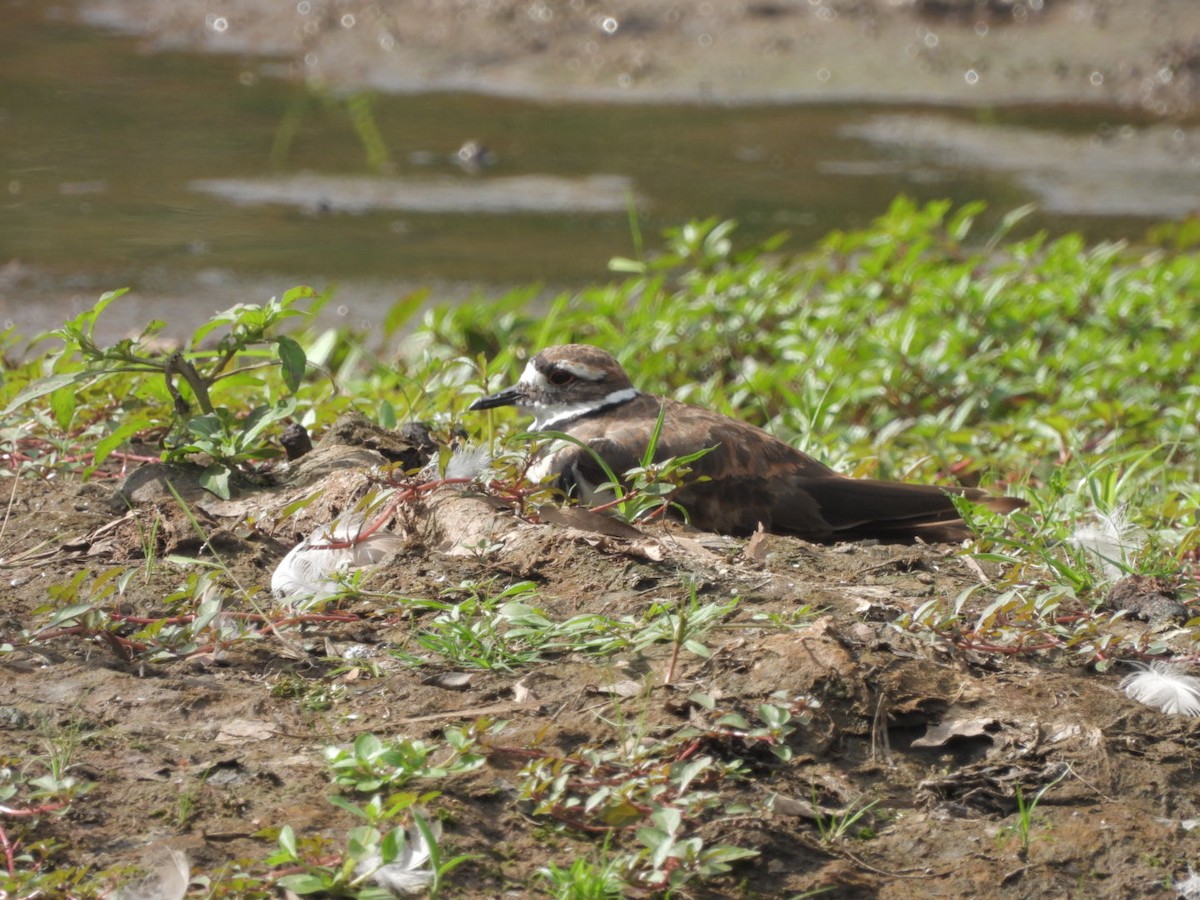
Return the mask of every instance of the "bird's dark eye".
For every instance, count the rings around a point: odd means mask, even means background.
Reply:
[[[566,386],[575,380],[576,376],[570,372],[562,369],[552,369],[547,376],[548,381],[553,385],[558,386]]]

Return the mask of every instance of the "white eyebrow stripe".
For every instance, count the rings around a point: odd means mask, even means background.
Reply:
[[[600,381],[605,375],[605,371],[596,367],[582,363],[566,362],[556,364],[558,368],[567,371],[579,378],[588,381]]]
[[[534,431],[552,430],[556,426],[587,414],[593,413],[625,402],[632,399],[638,395],[638,391],[631,387],[615,391],[600,399],[556,407],[550,418],[542,419],[540,409],[535,410]]]

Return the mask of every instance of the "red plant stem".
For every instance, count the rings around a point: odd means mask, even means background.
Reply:
[[[80,625],[61,629],[51,632],[40,632],[34,636],[32,640],[46,640],[69,635],[84,635],[94,637],[102,637],[119,647],[122,652],[143,652],[147,649],[147,645],[137,642],[128,640],[103,629]]]
[[[361,621],[361,617],[356,615],[310,614],[301,614],[268,623],[272,628],[314,622],[354,622]]]
[[[0,826],[0,845],[3,849],[7,871],[10,877],[15,874],[15,852],[19,842],[10,839],[2,826]]]
[[[361,620],[361,616],[354,614],[303,614],[275,621],[270,620],[260,614],[227,610],[219,615],[249,621],[254,621],[273,625],[327,621],[334,622],[355,622]],[[109,612],[110,619],[137,625],[147,625],[159,623],[172,624],[185,624],[195,620],[195,613],[163,618],[135,616]]]
[[[1005,647],[983,643],[977,643],[967,639],[954,642],[959,649],[1011,655],[1044,651],[1045,650],[1058,649],[1062,646],[1060,642],[1047,642],[1040,644]]]
[[[596,506],[590,508],[592,512],[604,512],[616,507],[620,504],[629,500],[636,496],[638,492],[634,491],[621,498],[615,499],[606,503]]]
[[[0,814],[14,818],[31,817],[60,810],[69,805],[68,800],[56,803],[45,804],[38,806],[25,809],[18,809],[0,805]]]
[[[109,615],[111,620],[139,625],[146,625],[158,623],[171,624],[185,624],[191,622],[196,618],[195,614],[188,614],[177,616],[160,618],[150,617],[144,617],[121,614],[116,612],[110,612]]]
[[[129,462],[160,462],[160,457],[129,453],[122,451],[112,451],[108,457]],[[83,462],[93,459],[95,455],[91,450],[77,455],[63,456],[58,458],[58,462],[65,463],[76,463]],[[26,438],[16,442],[14,446],[47,447],[52,446],[50,442],[36,438]],[[32,457],[15,449],[3,455],[10,459],[26,461],[31,461]]]
[[[471,478],[454,478],[421,483],[409,486],[390,500],[381,513],[365,526],[352,538],[348,540],[331,541],[326,543],[310,545],[307,549],[314,550],[348,549],[368,539],[388,521],[400,505],[414,499],[419,495],[447,485],[471,483]]]

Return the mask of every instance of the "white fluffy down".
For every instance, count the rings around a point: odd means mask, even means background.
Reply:
[[[1200,876],[1189,867],[1187,878],[1182,880],[1175,880],[1172,886],[1177,892],[1178,897],[1183,898],[1183,900],[1200,900]]]
[[[1129,562],[1146,543],[1145,531],[1127,522],[1125,508],[1119,508],[1107,514],[1096,512],[1093,522],[1079,525],[1069,538],[1068,542],[1090,553],[1109,580],[1114,581],[1123,575]]]
[[[431,850],[421,830],[415,827],[405,828],[405,842],[399,859],[383,865],[380,854],[376,853],[358,865],[355,870],[355,877],[360,879],[369,876],[379,886],[397,897],[425,894],[435,875],[429,865]],[[427,823],[435,842],[441,836],[441,823],[435,820]]]
[[[1200,716],[1200,679],[1184,674],[1178,666],[1162,661],[1156,661],[1122,679],[1120,686],[1131,699],[1170,714],[1184,715],[1193,717]]]
[[[380,530],[365,538],[358,537],[370,520],[370,514],[356,513],[344,519],[317,528],[291,550],[277,566],[272,575],[271,588],[275,597],[296,606],[318,602],[334,595],[339,589],[338,576],[356,568],[377,563],[403,544],[403,537]],[[484,447],[466,445],[455,450],[446,463],[445,473],[438,475],[439,460],[436,456],[421,474],[424,481],[441,478],[477,480],[487,475],[491,457]],[[386,493],[374,498],[373,508],[380,511],[390,495]]]
[[[357,567],[379,562],[390,552],[401,545],[402,539],[395,534],[379,531],[364,540],[356,539],[364,524],[360,519],[354,519],[319,527],[290,551],[278,565],[272,575],[271,590],[277,598],[296,604],[319,601],[333,595],[338,589],[336,576]],[[343,547],[330,547],[329,544],[350,544]]]

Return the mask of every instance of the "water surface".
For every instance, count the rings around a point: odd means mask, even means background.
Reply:
[[[1036,182],[926,137],[923,144],[881,138],[870,128],[884,113],[972,128],[1012,125],[1067,136],[1098,134],[1112,118],[1093,109],[973,111],[835,104],[754,106],[553,104],[462,94],[332,96],[288,78],[285,66],[273,60],[140,52],[137,40],[56,19],[52,7],[0,0],[0,290],[0,317],[27,333],[55,324],[111,288],[130,286],[135,299],[125,307],[129,327],[154,314],[180,330],[233,302],[257,302],[296,283],[340,284],[340,301],[358,319],[370,322],[394,299],[419,284],[433,284],[435,297],[460,297],[477,287],[485,296],[524,282],[564,287],[605,278],[608,258],[633,253],[628,207],[653,243],[659,230],[698,217],[736,218],[745,242],[786,230],[799,248],[833,229],[864,225],[902,191],[920,199],[989,200],[996,215],[1035,197]],[[1079,227],[1094,237],[1140,236],[1149,219],[1139,215],[1083,215],[1061,205],[1031,223],[1058,232]],[[452,160],[469,139],[486,144],[495,164],[478,173],[465,171]]]

